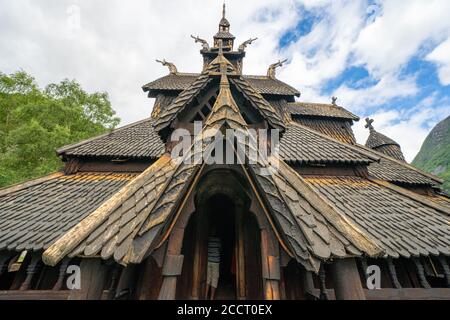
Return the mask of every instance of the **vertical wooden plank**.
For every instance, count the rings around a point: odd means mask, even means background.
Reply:
[[[356,263],[354,258],[349,259],[343,259],[335,260],[331,266],[331,268],[334,286],[336,298],[338,300],[366,300],[365,295],[361,283],[360,277],[357,268]]]
[[[26,275],[25,279],[21,285],[19,289],[20,290],[22,291],[27,290],[30,288],[31,282],[33,278],[36,273],[39,266],[38,266],[41,260],[41,258],[40,254],[38,254],[34,253],[28,266],[27,267]]]
[[[313,295],[314,289],[315,289],[313,277],[311,272],[306,270],[307,269],[302,268],[302,275],[303,285],[305,296],[312,295]]]
[[[166,254],[164,262],[163,270],[169,268],[169,265],[172,261],[171,256],[178,256],[181,251],[184,233],[184,229],[175,225],[170,236]],[[160,292],[158,298],[160,300],[174,300],[176,296],[177,275],[169,274],[163,274],[163,280]],[[181,274],[181,268],[180,271]]]
[[[244,236],[243,213],[241,206],[236,209],[236,226],[237,234],[236,232],[237,238],[236,240],[237,244],[236,248],[237,252],[236,254],[237,260],[236,258],[237,274],[237,293],[238,299],[242,300],[246,299],[245,274],[245,259]]]
[[[54,285],[52,289],[53,291],[61,290],[64,284],[63,281],[66,274],[67,267],[70,259],[66,257],[60,263],[57,280]]]
[[[106,278],[106,267],[102,263],[101,259],[83,259],[80,264],[81,280],[81,289],[72,289],[69,295],[69,300],[97,300],[101,298],[102,293]]]
[[[149,256],[142,265],[138,280],[138,289],[137,287],[135,298],[139,300],[157,300],[161,287],[163,279],[162,274],[162,268],[158,266],[158,264],[154,258],[151,256]],[[132,271],[127,271],[128,267],[123,271],[123,273],[127,272],[131,273]],[[120,280],[117,289],[118,291],[121,286]],[[123,277],[130,277],[124,274]],[[120,279],[125,283],[125,280]]]
[[[200,299],[203,295],[203,290],[201,290],[201,277],[202,273],[200,272],[201,268],[202,260],[202,253],[203,247],[202,242],[203,238],[203,229],[206,224],[201,221],[204,216],[199,214],[196,218],[195,225],[196,235],[193,237],[195,242],[194,249],[194,255],[192,281],[191,295],[193,299]]]

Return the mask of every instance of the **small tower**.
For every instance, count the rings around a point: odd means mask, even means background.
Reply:
[[[226,11],[225,2],[223,5],[222,19],[220,20],[219,27],[219,31],[215,34],[214,39],[214,48],[218,48],[219,46],[219,41],[222,40],[223,46],[224,51],[232,51],[233,49],[235,37],[230,33],[230,24],[228,20],[226,18]]]
[[[370,134],[367,140],[365,146],[377,151],[387,155],[398,160],[405,162],[405,159],[403,153],[399,144],[390,138],[378,132],[374,129],[373,124],[374,120],[372,119],[366,118],[366,123],[367,123],[365,127],[370,130]]]

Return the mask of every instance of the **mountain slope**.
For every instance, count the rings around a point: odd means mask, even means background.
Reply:
[[[424,142],[420,151],[412,163],[415,166],[429,172],[437,175],[445,180],[444,187],[447,193],[450,193],[450,116],[435,126],[435,127],[430,133]]]

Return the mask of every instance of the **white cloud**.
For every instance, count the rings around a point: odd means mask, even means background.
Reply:
[[[280,70],[279,78],[297,87],[302,93],[302,100],[329,102],[331,97],[323,96],[321,89],[328,81],[338,76],[350,66],[365,66],[376,83],[366,88],[354,89],[342,84],[334,93],[342,104],[357,112],[376,113],[378,105],[390,102],[398,98],[413,96],[420,90],[413,76],[402,77],[400,72],[411,57],[422,54],[420,49],[425,47],[430,53],[426,58],[439,66],[439,74],[442,84],[450,83],[449,51],[450,21],[446,16],[450,9],[450,0],[388,0],[379,0],[368,12],[367,1],[331,0],[228,0],[227,15],[231,23],[231,31],[237,37],[236,44],[256,35],[259,39],[247,49],[247,56],[244,62],[244,72],[251,74],[265,74],[268,65],[281,58],[288,58],[290,63]],[[113,105],[124,124],[138,120],[150,114],[153,102],[141,90],[141,85],[167,74],[167,70],[154,62],[155,58],[164,58],[175,63],[181,72],[199,72],[202,64],[198,46],[188,36],[193,33],[211,41],[220,17],[222,2],[205,0],[137,0],[130,2],[115,0],[82,1],[78,0],[50,1],[15,0],[0,2],[0,70],[9,73],[21,68],[35,76],[41,85],[59,81],[66,77],[76,79],[89,91],[109,91]],[[299,4],[319,17],[308,34],[285,48],[278,48],[279,38],[286,32],[293,29],[306,14]],[[66,12],[73,5],[80,7],[80,29],[73,28],[73,12]],[[399,111],[397,122],[387,121],[384,129],[389,133],[404,116],[407,122],[412,117]],[[412,154],[418,151],[417,143],[405,143],[405,153]],[[418,125],[424,130],[428,128],[424,122]],[[376,12],[368,19],[371,10]]]
[[[443,42],[430,53],[427,55],[427,59],[437,64],[439,71],[438,71],[440,82],[444,85],[450,85],[450,38]]]
[[[401,98],[415,95],[419,90],[416,84],[414,77],[409,77],[401,80],[389,74],[385,74],[375,85],[360,89],[354,89],[344,85],[340,87],[335,91],[334,95],[338,96],[342,105],[348,106],[353,110],[357,112],[366,112],[375,106],[384,104],[395,98]]]
[[[413,160],[431,129],[439,122],[445,118],[450,112],[450,105],[448,99],[438,101],[432,96],[421,101],[416,107],[406,110],[379,110],[375,113],[368,116],[375,120],[373,124],[376,130],[384,134],[400,144],[406,159],[409,163]],[[353,127],[358,142],[364,144],[369,134],[369,130],[365,128],[365,121],[361,121]]]
[[[448,19],[448,12],[450,12],[450,1],[444,0],[411,0],[407,1],[401,0],[387,0],[379,2],[382,7],[380,15],[360,32],[359,36],[353,47],[355,54],[356,63],[364,65],[376,76],[389,72],[397,72],[412,57],[416,55],[421,46],[427,41],[436,41],[449,36],[450,26],[450,19]]]

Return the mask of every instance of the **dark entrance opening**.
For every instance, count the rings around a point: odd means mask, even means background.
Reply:
[[[217,194],[208,199],[206,211],[208,215],[209,226],[208,235],[215,228],[217,235],[221,242],[221,247],[220,272],[218,286],[216,293],[216,299],[236,299],[236,271],[235,248],[235,241],[236,237],[235,228],[235,207],[232,201],[226,196],[221,194]]]

